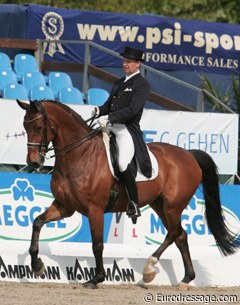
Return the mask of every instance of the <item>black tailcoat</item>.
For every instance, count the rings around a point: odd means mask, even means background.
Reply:
[[[107,101],[103,105],[99,107],[100,112],[100,116],[109,114],[109,120],[111,124],[117,123],[121,123],[125,124],[133,139],[135,150],[135,154],[140,166],[142,173],[147,177],[151,177],[152,173],[152,168],[151,163],[147,149],[146,145],[143,139],[143,135],[139,123],[143,112],[143,108],[148,98],[150,92],[150,88],[149,84],[139,72],[124,83],[125,77],[117,80],[113,87],[109,97]]]

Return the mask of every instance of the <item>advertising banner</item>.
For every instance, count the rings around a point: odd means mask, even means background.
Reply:
[[[213,158],[219,169],[219,173],[224,174],[237,174],[238,150],[238,114],[206,113],[196,113],[173,111],[145,110],[143,116],[141,125],[144,133],[145,142],[160,142],[169,143],[183,148],[187,150],[193,149],[197,149],[205,151]]]
[[[51,204],[54,199],[50,189],[50,185],[51,175],[36,174],[0,173],[0,239],[7,240],[23,241],[30,240],[33,222],[35,218],[46,210]],[[104,232],[104,242],[109,243],[152,245],[156,245],[162,243],[167,233],[160,219],[150,207],[147,206],[142,209],[142,217],[140,217],[136,225],[133,225],[130,219],[125,216],[125,213],[109,213],[105,214]],[[91,237],[87,218],[76,212],[72,217],[49,223],[44,226],[41,232],[40,241],[51,242],[79,242],[77,243],[91,242]],[[189,237],[189,243],[193,246],[211,247],[216,245],[214,240],[207,227],[204,215],[205,207],[202,192],[198,189],[187,208],[182,212],[182,224]],[[240,211],[238,203],[239,194],[240,190],[238,185],[221,185],[221,196],[224,215],[227,225],[237,238],[240,233]]]
[[[91,237],[87,218],[76,212],[72,217],[49,223],[42,228],[40,236],[40,255],[45,264],[45,272],[39,277],[35,276],[30,265],[30,256],[28,252],[31,236],[33,220],[48,208],[53,200],[53,196],[49,187],[51,175],[0,173],[0,281],[7,281],[48,282],[57,283],[82,283],[91,279],[96,272],[94,259],[92,251]],[[147,259],[163,241],[167,233],[159,217],[148,205],[147,206],[141,209],[142,215],[134,225],[124,213],[106,213],[104,219],[104,265],[107,274],[105,284],[139,284],[142,280],[142,272]],[[239,260],[239,253],[229,257],[223,258],[217,248],[216,243],[208,229],[204,215],[204,202],[202,193],[200,188],[195,194],[187,208],[183,211],[181,219],[182,225],[187,233],[193,261],[197,276],[192,284],[199,286],[230,286],[239,284],[239,273],[235,266]],[[157,267],[157,278],[150,284],[159,285],[168,285],[177,284],[182,278],[182,263],[180,254],[176,246],[172,245],[163,256]],[[224,218],[228,227],[239,240],[240,233],[240,218],[239,199],[240,191],[238,185],[221,185],[220,190]]]
[[[0,238],[6,240],[14,240],[19,241],[30,240],[31,237],[32,225],[35,218],[46,210],[51,204],[54,199],[50,189],[50,175],[32,174],[10,174],[0,173],[0,223],[1,229]],[[45,242],[64,241],[73,241],[77,239],[78,242],[89,242],[91,239],[86,218],[81,216],[79,213],[75,213],[71,218],[67,218],[46,224],[42,230],[40,240]]]
[[[240,69],[239,55],[240,53],[240,25],[186,20],[166,17],[150,14],[139,15],[135,14],[125,14],[80,10],[62,9],[47,7],[36,5],[30,5],[28,9],[28,19],[27,38],[32,39],[45,39],[49,42],[45,44],[44,51],[47,60],[61,61],[84,62],[84,46],[79,44],[62,44],[54,41],[59,40],[92,41],[118,53],[123,51],[125,45],[135,47],[144,50],[145,56],[146,64],[160,70],[199,70],[207,72],[222,73],[238,73]],[[120,66],[120,61],[116,58],[112,57],[105,53],[96,50],[92,56],[92,64],[99,66]]]
[[[182,147],[187,150],[192,149],[198,149],[203,150],[212,156],[218,167],[220,174],[236,175],[237,171],[238,151],[238,114],[208,113],[199,113],[172,111],[153,110],[145,109],[140,123],[146,143],[155,142],[163,142]],[[27,136],[23,124],[23,118],[25,113],[17,104],[15,100],[6,100],[2,99],[0,105],[0,163],[5,164],[26,164],[27,148]],[[81,115],[85,120],[91,117],[92,106],[82,105],[68,105]],[[54,158],[49,158],[53,153],[49,152],[45,161],[45,165],[54,165]]]

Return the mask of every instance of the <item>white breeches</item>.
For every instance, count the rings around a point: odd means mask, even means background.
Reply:
[[[126,170],[128,165],[132,160],[135,152],[133,140],[125,124],[114,124],[114,125],[110,127],[111,131],[116,135],[116,140],[119,152],[119,160],[118,158],[120,172],[122,172]]]

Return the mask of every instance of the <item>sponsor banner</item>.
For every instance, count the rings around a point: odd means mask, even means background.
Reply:
[[[55,41],[57,40],[92,41],[117,52],[122,52],[125,45],[127,45],[144,50],[145,55],[146,64],[156,69],[167,70],[177,70],[181,69],[188,70],[201,70],[206,72],[223,73],[238,73],[240,69],[239,57],[240,47],[240,25],[187,20],[160,16],[156,15],[143,15],[125,14],[80,10],[62,9],[36,5],[29,5],[28,12],[28,19],[27,38],[32,39],[45,39],[48,41],[44,46],[44,52],[47,60],[62,61],[71,61],[84,62],[84,46],[79,44],[62,44]],[[98,50],[94,50],[92,57],[92,64],[102,66],[120,66],[120,60]]]
[[[71,217],[47,224],[43,228],[40,235],[40,255],[46,267],[45,271],[41,277],[36,277],[33,273],[30,266],[30,257],[28,253],[30,242],[33,219],[46,210],[54,199],[50,190],[50,183],[51,175],[31,174],[0,173],[0,280],[5,281],[47,282],[58,283],[82,283],[89,280],[96,273],[95,264],[92,252],[91,238],[88,221],[86,217],[76,213]],[[138,220],[137,224],[132,224],[131,220],[126,217],[125,213],[105,214],[104,233],[104,264],[107,274],[105,284],[139,284],[142,280],[142,271],[147,259],[163,241],[167,233],[160,219],[153,210],[147,206],[141,209],[142,215]],[[192,284],[198,286],[226,286],[239,284],[239,276],[238,271],[235,267],[239,259],[239,253],[223,259],[207,226],[204,215],[204,203],[201,189],[198,189],[189,205],[183,212],[181,219],[183,228],[186,230],[197,277]],[[157,276],[151,284],[158,285],[168,285],[177,284],[182,278],[182,261],[178,249],[173,245],[166,251],[157,267]],[[240,211],[238,201],[240,189],[238,185],[221,185],[220,192],[225,221],[237,239],[240,234]]]
[[[158,215],[148,206],[141,209],[142,216],[138,220],[137,225],[133,225],[122,213],[115,213],[113,216],[108,237],[108,242],[113,243],[119,243],[135,245],[143,244],[152,245],[160,245],[164,240],[167,234],[167,231]],[[188,235],[189,246],[193,247],[216,248],[216,242],[208,228],[205,216],[205,204],[202,191],[200,187],[196,192],[186,209],[182,212],[181,219],[182,226]],[[238,203],[238,201],[240,190],[238,185],[220,185],[220,189],[223,212],[224,218],[229,229],[233,234],[238,243],[240,242],[239,238],[240,234],[240,209]]]
[[[141,125],[144,135],[145,142],[163,142],[182,147],[187,150],[194,149],[199,149],[208,153],[214,160],[218,167],[220,174],[237,174],[238,150],[238,114],[206,113],[196,113],[173,111],[145,110],[141,121]]]
[[[185,149],[200,149],[206,151],[215,161],[221,174],[235,175],[237,172],[238,150],[238,114],[206,113],[199,113],[171,111],[154,110],[144,109],[143,116],[141,122],[144,138],[146,143],[155,142],[164,142],[179,146]],[[1,120],[0,123],[0,141],[1,145],[0,156],[0,163],[11,164],[26,164],[27,146],[27,136],[23,126],[23,118],[25,113],[17,104],[14,100],[6,100],[2,99],[0,105]],[[93,106],[81,105],[69,105],[85,119],[90,118]],[[54,166],[54,158],[49,158],[53,153],[49,152],[45,161],[45,165]],[[10,116],[11,124],[9,124],[9,114]]]
[[[93,258],[81,257],[60,257],[51,258],[51,256],[41,255],[46,266],[44,273],[38,278],[32,271],[30,265],[30,256],[26,258],[22,257],[22,263],[19,263],[17,256],[13,254],[10,260],[6,255],[0,255],[0,280],[15,281],[47,282],[62,283],[83,283],[91,279],[95,275],[96,271],[95,262]],[[106,277],[105,284],[136,284],[141,275],[135,271],[136,263],[132,266],[131,266],[126,258],[119,258],[115,259],[111,258],[112,259],[106,259],[105,264]],[[15,256],[15,260],[12,258]]]
[[[51,175],[8,173],[0,173],[0,239],[11,241],[30,241],[32,229],[32,225],[35,218],[46,210],[51,204],[54,199],[50,189],[50,183]],[[148,206],[142,208],[142,215],[136,224],[132,224],[131,220],[126,217],[125,213],[109,213],[105,214],[104,233],[104,242],[117,244],[148,245],[157,245],[161,244],[166,236],[167,232],[157,214]],[[78,243],[91,242],[91,238],[89,226],[87,218],[76,212],[72,217],[49,223],[44,226],[41,232],[40,241],[51,242],[67,242]],[[183,212],[181,218],[183,228],[186,230],[191,246],[216,247],[215,241],[208,229],[204,215],[205,210],[203,196],[201,190],[197,190],[189,205]],[[240,210],[238,205],[239,191],[239,185],[221,185],[221,195],[224,217],[228,226],[237,239],[240,233]]]
[[[0,239],[6,240],[25,241],[31,239],[32,226],[34,219],[45,211],[50,206],[54,199],[50,189],[50,185],[51,175],[31,174],[18,174],[0,173]],[[40,241],[51,242],[59,241],[72,242],[91,242],[90,232],[87,218],[76,212],[69,218],[65,218],[54,222],[50,222],[45,225],[41,232]],[[108,214],[105,218],[105,230],[108,231],[112,214]]]
[[[31,269],[30,262],[30,257],[26,250],[24,254],[18,254],[16,243],[11,247],[15,249],[12,253],[3,254],[0,248],[0,281],[46,283],[46,282],[60,284],[58,283],[81,284],[91,279],[96,273],[96,267],[93,255],[91,257],[82,255],[80,251],[74,256],[71,255],[71,245],[69,246],[68,253],[64,256],[58,254],[53,256],[50,252],[41,251],[40,256],[45,265],[45,272],[39,277],[35,276]],[[191,282],[191,286],[203,286],[207,287],[222,286],[239,286],[239,274],[237,266],[240,258],[240,252],[234,255],[229,257],[222,258],[215,248],[210,252],[203,248],[199,247],[196,249],[191,249],[191,255],[193,259],[194,268],[197,276],[195,280]],[[154,250],[147,256],[141,257],[142,247],[139,247],[135,253],[135,258],[129,258],[127,252],[121,257],[114,257],[114,250],[111,257],[104,257],[104,266],[106,273],[105,285],[112,284],[117,285],[121,284],[130,285],[139,285],[143,284],[142,277],[142,273],[148,257]],[[183,265],[181,257],[176,247],[172,245],[161,258],[159,263],[155,266],[157,274],[155,278],[149,285],[176,285],[182,280],[183,274]],[[122,246],[115,246],[115,251],[121,252]]]

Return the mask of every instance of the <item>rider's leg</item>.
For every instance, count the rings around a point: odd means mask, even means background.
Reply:
[[[117,124],[112,127],[112,130],[116,136],[116,141],[118,146],[119,154],[118,158],[120,173],[120,179],[124,184],[126,188],[127,193],[129,200],[127,214],[130,217],[137,217],[141,215],[140,211],[137,205],[138,203],[138,195],[136,183],[135,178],[130,169],[129,165],[133,158],[135,153],[133,140],[125,124]]]
[[[132,173],[129,164],[126,170],[121,172],[120,174],[120,178],[121,180],[124,184],[126,188],[127,193],[129,200],[128,204],[127,215],[132,218],[133,218],[141,216],[140,209],[139,211],[138,204],[138,193],[134,175]]]

